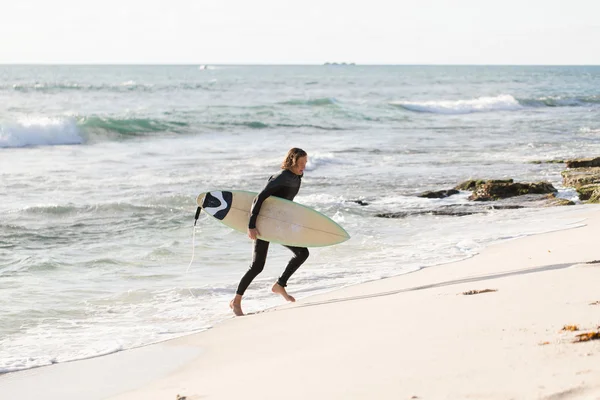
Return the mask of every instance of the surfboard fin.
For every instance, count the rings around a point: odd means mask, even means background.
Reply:
[[[200,207],[198,207],[195,214],[194,226],[196,226],[197,221],[200,215],[202,208]]]

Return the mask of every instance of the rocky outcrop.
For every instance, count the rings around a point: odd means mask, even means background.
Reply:
[[[600,184],[588,184],[575,188],[579,196],[580,200],[589,203],[600,203]]]
[[[581,168],[600,167],[600,157],[595,157],[597,158],[585,158],[579,159],[567,160],[566,163],[567,168]]]
[[[481,179],[477,180],[468,180],[461,183],[454,188],[458,190],[470,191],[474,191],[480,186],[486,184],[506,184],[513,183],[513,179],[501,180],[484,180]]]
[[[590,197],[588,201],[590,203],[600,203],[600,187],[598,187],[592,194]]]
[[[548,199],[547,206],[561,206],[570,205],[574,205],[576,204],[572,201],[567,199],[555,197],[557,196],[553,193],[546,195],[546,199]]]
[[[490,202],[473,202],[466,204],[457,204],[437,205],[431,208],[407,208],[398,212],[384,212],[375,214],[376,217],[383,218],[405,218],[413,216],[440,216],[459,217],[490,212],[496,210],[503,210],[527,208],[537,208],[564,205],[571,205],[575,203],[566,199],[557,198],[553,192],[549,194],[530,194],[508,198]]]
[[[440,209],[436,210],[416,210],[396,212],[391,212],[381,213],[375,214],[376,217],[383,218],[393,218],[398,219],[405,218],[410,216],[423,215],[448,216],[463,216],[470,215],[478,213],[482,213],[484,211],[472,210],[466,210],[444,209]]]
[[[600,184],[600,167],[585,167],[583,168],[578,168],[562,171],[561,174],[563,178],[563,182],[564,186],[571,187],[577,189],[585,185],[594,184]]]
[[[512,179],[494,180],[472,179],[463,182],[451,189],[424,192],[417,196],[424,198],[441,199],[457,194],[461,191],[471,191],[472,195],[468,199],[472,201],[467,204],[444,204],[445,202],[421,202],[413,208],[408,207],[399,212],[382,212],[374,215],[381,218],[404,218],[417,215],[444,216],[459,217],[488,212],[492,210],[574,205],[572,200],[556,197],[557,190],[551,183],[542,181],[530,183],[526,182],[516,182]],[[534,161],[531,163],[565,163],[568,169],[561,172],[564,186],[575,188],[581,201],[588,203],[600,203],[600,157],[569,160]],[[365,200],[351,200],[362,206],[370,205]]]
[[[433,209],[416,209],[397,212],[378,213],[374,216],[382,218],[405,218],[410,216],[421,215],[444,216],[450,216],[457,217],[484,213],[492,210],[525,208],[524,206],[515,204],[495,205],[490,205],[480,206],[475,204],[471,205],[464,204],[462,205],[457,204],[453,205],[448,205]]]
[[[459,190],[453,189],[449,189],[447,190],[431,191],[427,191],[419,195],[418,197],[427,198],[445,198],[455,194],[459,194]]]
[[[580,200],[585,201],[589,200],[592,196],[598,187],[598,185],[594,184],[587,184],[576,188]]]
[[[469,198],[469,200],[476,201],[492,201],[531,194],[547,194],[556,192],[556,189],[548,182],[538,182],[534,183],[520,182],[515,182],[511,179],[506,180],[470,180],[459,184],[456,188],[462,190],[470,190],[474,192]]]
[[[528,162],[531,164],[561,164],[566,163],[566,160],[560,159],[556,159],[554,160],[536,160]]]
[[[575,188],[581,200],[588,203],[600,203],[600,157],[592,158],[568,160],[566,164],[569,169],[561,172],[563,179],[563,185],[567,187],[571,187]]]

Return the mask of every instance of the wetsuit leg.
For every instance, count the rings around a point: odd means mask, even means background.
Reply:
[[[284,246],[291,250],[294,254],[283,273],[279,278],[277,283],[285,288],[287,285],[287,281],[298,268],[305,262],[309,255],[309,250],[304,247]]]
[[[246,274],[242,278],[238,286],[236,293],[239,295],[243,295],[245,291],[250,284],[257,275],[261,273],[264,267],[266,260],[268,250],[269,246],[269,242],[258,239],[254,241],[253,258],[252,263]]]

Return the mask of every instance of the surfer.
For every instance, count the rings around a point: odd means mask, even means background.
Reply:
[[[299,148],[292,148],[288,152],[281,166],[281,171],[270,177],[266,186],[253,201],[248,227],[248,237],[254,241],[252,262],[249,269],[241,279],[234,298],[230,303],[230,307],[236,316],[244,315],[241,306],[241,302],[245,291],[256,276],[262,272],[265,264],[269,246],[269,242],[257,238],[260,233],[256,227],[256,222],[263,202],[271,195],[292,201],[300,189],[301,181],[308,157],[306,152]],[[294,272],[305,262],[309,255],[308,249],[304,247],[285,246],[294,253],[283,273],[272,287],[272,291],[283,296],[287,301],[294,302],[294,297],[288,294],[286,290],[287,282]]]

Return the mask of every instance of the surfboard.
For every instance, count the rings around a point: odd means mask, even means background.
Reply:
[[[260,234],[259,238],[266,241],[292,246],[303,247],[322,247],[342,243],[350,238],[347,232],[338,224],[328,217],[317,211],[301,204],[274,196],[271,196],[264,201],[257,219],[256,226]],[[215,190],[197,195],[197,205],[209,215],[232,229],[243,233],[247,233],[250,212],[253,201],[257,194],[253,192],[232,190],[228,191]]]

